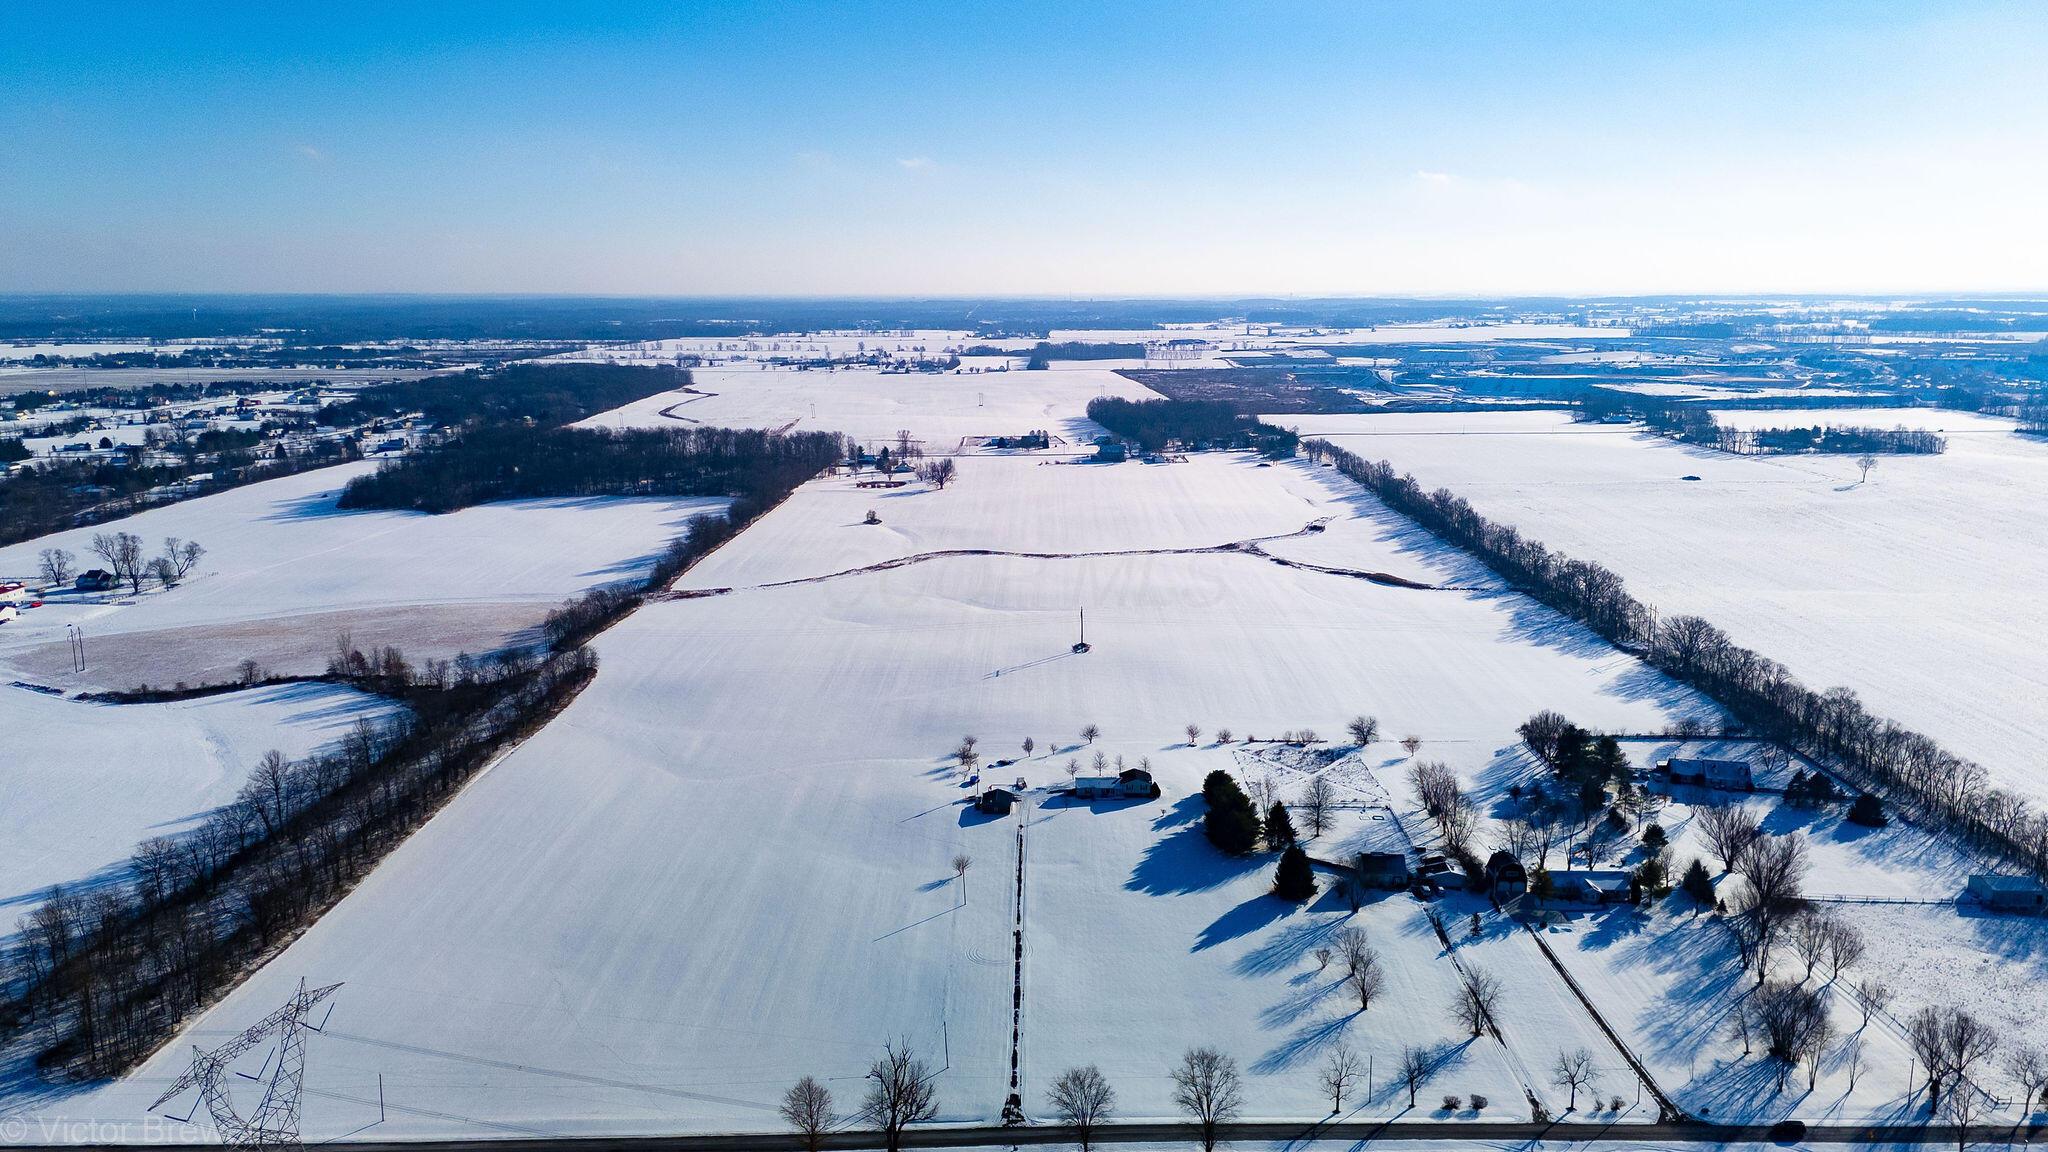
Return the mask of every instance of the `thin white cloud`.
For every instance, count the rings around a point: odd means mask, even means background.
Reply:
[[[311,144],[301,143],[294,148],[295,152],[302,158],[315,163],[325,163],[328,158],[324,151]]]
[[[928,170],[936,167],[936,162],[927,156],[917,156],[908,158],[899,158],[897,162],[902,168],[909,170]]]

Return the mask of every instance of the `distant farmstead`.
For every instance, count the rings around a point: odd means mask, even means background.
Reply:
[[[118,579],[110,572],[103,569],[91,569],[77,576],[73,584],[77,590],[90,592],[112,590],[118,587]]]
[[[1750,764],[1746,761],[1708,758],[1671,758],[1657,764],[1657,770],[1667,776],[1671,783],[1699,786],[1720,790],[1754,792],[1754,782]]]

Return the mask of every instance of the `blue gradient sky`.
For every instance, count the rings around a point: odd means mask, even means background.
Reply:
[[[604,4],[97,4],[0,5],[0,291],[207,290],[678,293],[1404,293],[2013,290],[2047,289],[2048,7],[2039,3],[1391,4]]]

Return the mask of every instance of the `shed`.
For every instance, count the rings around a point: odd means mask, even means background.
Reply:
[[[1405,888],[1411,883],[1413,876],[1405,854],[1396,852],[1365,852],[1358,857],[1356,867],[1360,882],[1369,887],[1392,888]]]
[[[1667,774],[1672,783],[1696,785],[1721,790],[1750,792],[1755,790],[1750,763],[1746,761],[1709,758],[1672,758],[1658,764],[1657,768]]]
[[[1497,850],[1486,860],[1485,871],[1490,895],[1497,899],[1510,899],[1521,896],[1527,891],[1528,881],[1526,869],[1515,856],[1504,850]]]
[[[2038,881],[2027,877],[1986,874],[1969,876],[1967,883],[1967,892],[1985,906],[1995,911],[2037,913],[2048,907],[2048,890]]]
[[[109,591],[118,587],[119,581],[112,573],[102,569],[92,569],[78,575],[73,584],[78,591]]]
[[[999,815],[1007,815],[1018,798],[1016,793],[1004,788],[994,787],[984,791],[975,799],[975,806],[979,811]]]

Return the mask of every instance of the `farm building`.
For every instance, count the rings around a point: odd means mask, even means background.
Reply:
[[[985,813],[1000,815],[1007,815],[1018,798],[1016,793],[1008,789],[993,787],[980,794],[975,801],[976,808]]]
[[[1086,776],[1076,777],[1073,784],[1073,794],[1079,798],[1151,798],[1159,795],[1159,790],[1150,772],[1139,768],[1130,768],[1115,776]]]
[[[108,591],[118,587],[119,581],[112,573],[102,569],[92,569],[80,574],[74,581],[75,588],[80,591]]]
[[[1708,758],[1673,758],[1660,762],[1657,766],[1658,771],[1667,775],[1671,783],[1693,785],[1728,791],[1755,791],[1750,764],[1745,761]]]
[[[2034,913],[2048,907],[2048,890],[2038,881],[2025,877],[1988,874],[1971,875],[1967,882],[1967,892],[1986,907],[1996,911]]]
[[[1551,892],[1559,898],[1586,903],[1604,904],[1633,902],[1635,895],[1635,880],[1629,872],[1621,870],[1568,870],[1551,874]]]
[[[1356,868],[1359,881],[1367,887],[1399,889],[1406,887],[1411,883],[1413,876],[1405,854],[1396,852],[1365,852],[1358,857]]]
[[[1516,857],[1503,850],[1497,850],[1486,860],[1485,871],[1490,895],[1497,900],[1506,900],[1521,896],[1527,889],[1527,871]]]

